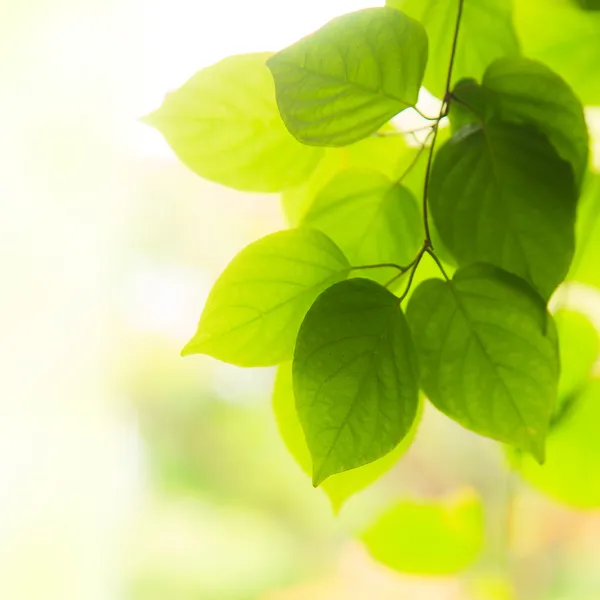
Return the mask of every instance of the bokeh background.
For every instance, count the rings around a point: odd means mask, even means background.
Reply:
[[[567,509],[538,494],[506,471],[502,452],[492,443],[468,433],[428,409],[414,445],[406,457],[373,487],[351,499],[337,517],[324,494],[312,488],[279,439],[270,404],[273,369],[242,370],[205,357],[179,358],[179,350],[192,334],[211,284],[233,255],[246,244],[285,225],[277,196],[241,194],[201,180],[177,161],[158,133],[136,121],[197,70],[233,53],[280,49],[341,13],[379,3],[366,0],[333,0],[226,2],[199,0],[4,0],[0,9],[0,473],[0,599],[5,600],[392,600],[507,600],[514,597],[508,577],[526,600],[597,600],[600,596],[600,514]],[[397,497],[439,498],[466,485],[476,486],[486,502],[487,543],[479,563],[465,576],[429,579],[402,576],[372,561],[354,534]],[[598,115],[590,111],[598,167]]]

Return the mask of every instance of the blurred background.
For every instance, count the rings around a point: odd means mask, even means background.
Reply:
[[[233,53],[280,49],[344,12],[379,3],[366,0],[310,0],[300,3],[259,0],[233,3],[192,0],[5,0],[0,10],[0,263],[2,274],[0,296],[0,599],[7,600],[300,600],[372,599],[503,600],[513,598],[509,577],[526,600],[597,600],[600,596],[600,513],[568,510],[508,475],[501,450],[495,444],[469,434],[428,408],[415,444],[403,460],[372,488],[351,498],[337,517],[322,490],[316,490],[285,449],[276,429],[270,401],[274,370],[242,370],[199,355],[181,360],[178,352],[193,332],[211,284],[236,252],[251,241],[285,225],[277,197],[238,193],[200,179],[178,162],[159,134],[136,121],[159,105],[167,91],[177,87],[199,69]],[[355,537],[357,531],[399,497],[441,498],[466,484],[476,487],[486,502],[486,545],[479,561],[465,576],[427,579],[403,576],[373,561]]]

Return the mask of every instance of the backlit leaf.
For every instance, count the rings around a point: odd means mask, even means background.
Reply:
[[[462,571],[474,562],[482,549],[483,541],[483,507],[479,497],[473,490],[463,490],[441,501],[418,502],[407,500],[401,501],[381,515],[362,535],[362,539],[373,558],[399,572],[422,575],[447,575]]]
[[[182,355],[207,354],[226,362],[246,367],[275,365],[291,358],[298,329],[307,311],[318,295],[332,284],[345,278],[349,271],[349,264],[341,251],[324,233],[306,228],[300,228],[273,233],[249,245],[234,258],[213,286],[201,316],[197,332],[183,350]]]
[[[323,482],[320,486],[330,499],[334,511],[338,512],[344,502],[356,493],[366,488],[394,466],[412,443],[419,423],[422,403],[419,403],[418,415],[410,431],[390,453],[375,461],[358,468],[333,475]],[[273,407],[280,434],[289,452],[307,475],[311,475],[312,467],[312,462],[303,431],[296,411],[292,380],[292,363],[285,363],[278,368],[273,395]]]
[[[297,411],[312,458],[313,468],[313,485],[318,485],[329,476],[373,462],[392,451],[408,434],[416,417],[418,401],[417,364],[411,336],[397,298],[386,289],[373,281],[358,278],[335,284],[324,292],[311,307],[299,331],[293,362],[293,380]]]
[[[390,135],[369,137],[348,146],[337,148],[327,148],[322,159],[307,181],[296,187],[286,190],[282,194],[282,203],[285,215],[291,227],[297,225],[309,209],[317,194],[330,180],[338,174],[348,169],[375,170],[386,176],[394,179],[398,178],[414,158],[417,149],[408,147],[402,135]]]
[[[581,313],[566,309],[561,309],[554,316],[557,327],[560,351],[560,360],[561,370],[559,384],[559,401],[581,390],[586,384],[599,353],[599,340],[598,333],[588,318]]]
[[[306,180],[321,158],[322,151],[302,145],[289,134],[282,121],[276,103],[273,81],[265,62],[271,54],[257,53],[229,57],[198,72],[179,89],[167,95],[161,107],[142,120],[159,130],[182,162],[200,176],[236,189],[259,192],[274,192],[299,184]]]
[[[519,54],[519,46],[512,20],[512,0],[466,0],[464,6],[451,85],[464,78],[473,77],[479,80],[490,63],[501,56],[515,56]],[[424,25],[430,41],[429,60],[425,76],[424,85],[431,93],[441,99],[444,95],[459,2],[455,0],[387,0],[387,5],[397,8]]]
[[[386,7],[370,8],[338,17],[314,33],[273,56],[267,62],[275,80],[278,106],[286,126],[297,139],[305,143],[320,146],[343,146],[364,138],[376,131],[392,117],[403,110],[416,104],[427,60],[427,37],[422,26],[402,13]]]
[[[421,284],[410,300],[407,316],[414,338],[421,370],[421,385],[428,398],[438,409],[468,429],[532,453],[539,461],[543,461],[545,437],[556,401],[558,377],[558,352],[555,327],[542,299],[521,279],[493,266],[481,264],[458,270],[451,281],[429,280]]]
[[[577,6],[575,2],[563,0],[514,0],[515,8],[515,24],[522,46],[523,54],[531,58],[539,60],[558,73],[568,82],[585,105],[600,105],[600,23],[600,14]]]
[[[594,173],[588,175],[577,209],[576,236],[576,251],[569,274],[568,279],[600,288],[600,174]]]
[[[421,216],[416,200],[408,190],[379,173],[363,171],[344,171],[332,179],[318,194],[301,224],[323,231],[340,247],[352,265],[386,263],[409,264],[418,252],[424,238]],[[386,268],[364,272],[382,282],[389,280],[398,270]]]
[[[578,193],[571,166],[560,158],[546,137],[530,126],[491,121],[480,125],[469,125],[459,131],[437,154],[432,171],[429,200],[432,214],[443,242],[462,267],[480,261],[497,265],[526,279],[535,286],[544,298],[548,298],[568,272],[574,252],[574,226]]]
[[[568,412],[551,430],[546,443],[546,462],[542,467],[526,456],[521,456],[517,463],[521,476],[535,487],[564,503],[580,508],[600,508],[600,446],[598,442],[598,424],[600,420],[600,380],[595,379],[571,399],[572,404]]]
[[[481,86],[474,82],[460,86],[454,92],[460,102],[468,105],[483,118],[487,120],[494,118],[507,122],[530,124],[546,135],[561,157],[571,164],[580,184],[588,164],[588,135],[583,108],[580,101],[565,81],[550,69],[541,63],[523,58],[500,58],[490,65],[484,74]],[[474,106],[475,94],[479,94]]]

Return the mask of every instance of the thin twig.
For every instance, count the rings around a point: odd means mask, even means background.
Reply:
[[[429,246],[433,249],[430,232],[428,218],[428,206],[429,184],[433,159],[439,126],[441,119],[448,114],[450,99],[450,89],[452,81],[452,76],[463,10],[464,0],[459,0],[457,16],[450,59],[449,64],[443,103],[437,120],[433,128],[433,140],[430,149],[426,171],[424,186],[423,201],[423,216],[426,240],[429,242]]]
[[[429,117],[425,115],[415,106],[411,107],[417,112],[417,114],[423,118],[423,119],[431,121],[439,121],[439,118],[441,117]]]
[[[373,134],[374,137],[392,137],[406,135],[412,135],[423,131],[430,130],[435,126],[432,124],[412,129],[414,130],[406,130],[384,131],[380,131]]]
[[[433,128],[427,136],[421,145],[413,159],[406,169],[402,174],[396,181],[396,185],[400,185],[410,172],[411,172],[418,162],[421,155],[427,147],[427,144],[430,138],[433,134]]]
[[[432,258],[436,263],[441,272],[446,280],[446,281],[450,281],[450,279],[445,271],[441,262],[431,247],[427,247],[426,251]]]
[[[412,269],[410,273],[408,281],[403,294],[399,297],[398,301],[398,305],[401,304],[408,294],[412,285],[413,280],[418,267],[421,260],[425,252],[425,246],[419,253],[416,258]]]
[[[378,263],[374,264],[355,266],[351,266],[350,269],[353,270],[361,270],[381,268],[393,268],[397,269],[403,273],[407,271],[411,267],[412,263],[406,266],[403,266],[396,263]]]

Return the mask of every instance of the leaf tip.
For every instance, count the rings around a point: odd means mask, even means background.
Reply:
[[[193,342],[193,340],[191,340],[181,349],[180,354],[181,357],[185,357],[194,354],[198,353],[198,351]]]
[[[312,485],[316,488],[320,486],[331,474],[325,471],[322,466],[318,469],[314,469],[312,477]]]
[[[530,451],[533,456],[540,466],[544,465],[546,459],[545,446],[545,437],[538,435],[532,436],[530,447]]]
[[[145,125],[151,126],[152,127],[156,127],[155,119],[156,113],[158,111],[152,111],[152,112],[137,118],[137,121]]]

